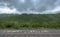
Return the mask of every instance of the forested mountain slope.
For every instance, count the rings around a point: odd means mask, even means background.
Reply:
[[[0,29],[60,29],[60,14],[37,14],[39,15],[35,14],[24,14],[20,15],[16,14],[17,15],[13,14],[15,15],[11,14],[0,14]]]

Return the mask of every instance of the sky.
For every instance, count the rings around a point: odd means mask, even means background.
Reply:
[[[0,0],[0,14],[5,14],[3,13],[10,14],[20,14],[24,13],[31,14],[55,14],[60,13],[60,0]]]

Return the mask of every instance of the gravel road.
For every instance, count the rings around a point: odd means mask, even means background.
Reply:
[[[60,37],[60,30],[0,30],[0,37]]]

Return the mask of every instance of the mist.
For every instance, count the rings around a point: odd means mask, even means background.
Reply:
[[[55,14],[60,13],[60,0],[0,0],[0,14],[6,13],[7,14],[20,14],[24,13],[31,14]]]

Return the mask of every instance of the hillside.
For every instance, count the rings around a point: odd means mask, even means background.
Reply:
[[[0,29],[60,29],[60,14],[37,14],[39,15],[35,14],[24,14],[20,15],[16,14],[17,15],[9,14],[0,14]]]

